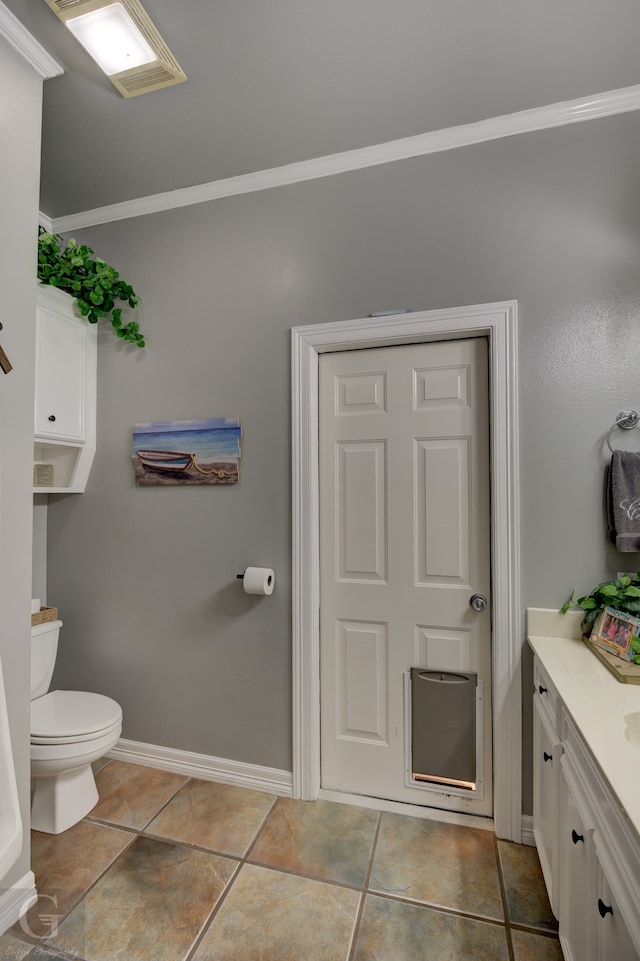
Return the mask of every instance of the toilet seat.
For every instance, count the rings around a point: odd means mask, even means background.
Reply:
[[[112,725],[107,728],[81,736],[61,737],[45,737],[31,736],[30,742],[32,746],[40,746],[52,748],[59,745],[61,749],[66,745],[80,745],[97,740],[116,732],[120,732],[122,726],[121,721],[117,721]]]
[[[98,739],[115,731],[122,724],[122,711],[119,705],[110,698],[99,694],[79,691],[61,691],[57,690],[31,701],[31,743],[45,745],[81,743]]]

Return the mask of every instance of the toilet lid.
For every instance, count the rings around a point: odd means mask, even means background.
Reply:
[[[100,694],[76,691],[57,691],[51,692],[31,702],[31,738],[53,741],[60,738],[82,738],[115,726],[122,720],[122,710],[114,700]]]

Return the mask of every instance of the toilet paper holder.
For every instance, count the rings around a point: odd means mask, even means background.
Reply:
[[[270,568],[260,568],[248,566],[244,572],[236,575],[236,579],[243,581],[243,587],[246,593],[255,594],[270,595],[273,591],[275,584],[275,572]]]

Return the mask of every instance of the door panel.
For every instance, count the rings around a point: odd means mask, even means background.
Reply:
[[[417,563],[416,580],[418,584],[427,584],[434,581],[469,585],[470,560],[469,555],[469,490],[470,482],[469,459],[469,446],[466,439],[449,439],[445,440],[420,440],[416,442],[416,478],[414,515],[417,519],[415,530]]]
[[[471,593],[490,594],[488,403],[487,340],[479,339],[329,353],[320,356],[320,450],[321,648],[321,776],[323,788],[488,815],[492,813],[491,783],[484,783],[484,792],[449,792],[440,785],[406,784],[405,673],[412,667],[477,673],[483,685],[481,770],[491,773],[491,648],[490,609],[479,615],[468,606]]]
[[[338,621],[337,626],[337,638],[338,654],[336,678],[339,710],[338,737],[387,744],[387,723],[388,717],[387,694],[387,626],[383,624]]]
[[[457,672],[470,670],[469,666],[472,662],[471,651],[471,630],[453,630],[434,626],[416,625],[416,640],[414,661],[416,666],[426,665],[437,666],[442,670]]]
[[[336,492],[338,520],[336,539],[338,554],[338,577],[342,580],[371,580],[384,581],[386,577],[386,506],[387,500],[385,487],[386,455],[384,443],[363,442],[358,444],[338,444],[336,450],[338,471]]]

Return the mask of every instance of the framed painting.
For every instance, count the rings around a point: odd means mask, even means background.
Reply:
[[[132,456],[136,486],[165,486],[213,484],[237,484],[239,479],[240,439],[242,432],[238,417],[218,417],[201,420],[164,421],[136,424],[133,431]]]

